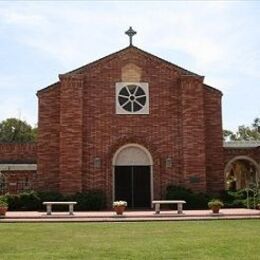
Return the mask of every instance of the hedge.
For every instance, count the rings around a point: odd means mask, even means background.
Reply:
[[[101,191],[91,191],[79,193],[73,195],[69,195],[65,196],[60,193],[56,192],[41,192],[31,191],[29,192],[25,192],[18,194],[7,194],[0,196],[0,200],[6,201],[8,203],[8,207],[10,211],[22,210],[24,211],[37,210],[44,210],[45,206],[41,203],[47,201],[75,201],[79,203],[75,206],[75,210],[83,211],[88,210],[100,210],[106,208],[106,199],[105,194]],[[62,210],[69,210],[63,205],[56,205],[52,208]]]
[[[179,186],[171,185],[167,187],[166,194],[165,198],[168,200],[185,200],[187,204],[184,204],[184,209],[208,209],[208,201],[212,199],[209,195],[202,193],[196,193],[192,191],[191,190],[181,186]]]

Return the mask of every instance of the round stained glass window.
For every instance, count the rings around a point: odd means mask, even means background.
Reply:
[[[139,86],[135,85],[127,85],[120,90],[118,97],[118,101],[121,107],[125,110],[129,112],[136,112],[140,110],[145,106],[147,98],[145,93],[143,89]]]

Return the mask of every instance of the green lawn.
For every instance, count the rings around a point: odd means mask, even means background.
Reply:
[[[74,223],[10,224],[0,223],[0,259],[24,259],[28,260],[37,259],[148,259],[194,259],[198,260],[205,259],[260,259],[260,220],[246,220],[226,221],[201,221],[179,222],[113,223]]]

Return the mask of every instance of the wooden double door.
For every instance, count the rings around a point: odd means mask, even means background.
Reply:
[[[128,202],[128,208],[151,208],[151,171],[150,166],[115,166],[114,183],[115,200],[123,200]]]

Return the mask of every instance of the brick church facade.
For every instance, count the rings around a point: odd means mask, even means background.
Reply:
[[[235,149],[234,156],[245,155],[249,150],[253,152],[259,168],[260,156],[260,146],[241,151],[237,154],[236,149],[223,148],[221,102],[222,94],[219,90],[204,84],[204,77],[189,71],[131,45],[126,48],[68,73],[60,75],[58,82],[38,91],[39,109],[38,136],[37,145],[25,148],[9,148],[17,151],[7,156],[5,162],[17,159],[24,163],[36,163],[38,168],[31,171],[34,189],[46,191],[57,191],[67,194],[92,190],[103,190],[109,203],[117,199],[129,200],[132,207],[149,207],[152,199],[163,199],[168,185],[182,185],[195,191],[214,193],[221,191],[225,188],[225,178],[224,169],[228,159],[232,159],[232,151]],[[0,160],[7,155],[5,145],[0,145]],[[22,149],[29,151],[23,160],[18,152]]]
[[[187,71],[147,53],[135,47],[131,46],[123,50],[74,71],[59,76],[60,82],[38,92],[39,104],[39,132],[37,149],[39,188],[44,190],[46,186],[52,190],[58,190],[64,193],[72,193],[92,189],[99,189],[104,190],[110,199],[113,192],[113,157],[120,147],[128,145],[133,147],[137,144],[148,152],[152,159],[149,166],[153,173],[153,194],[155,198],[159,198],[169,184],[184,185],[198,191],[217,191],[223,188],[223,152],[221,116],[221,92],[204,84],[203,77]],[[116,113],[117,100],[116,83],[122,83],[122,86],[142,86],[144,82],[149,87],[145,102],[149,101],[149,112],[142,114],[133,112],[125,113]]]

